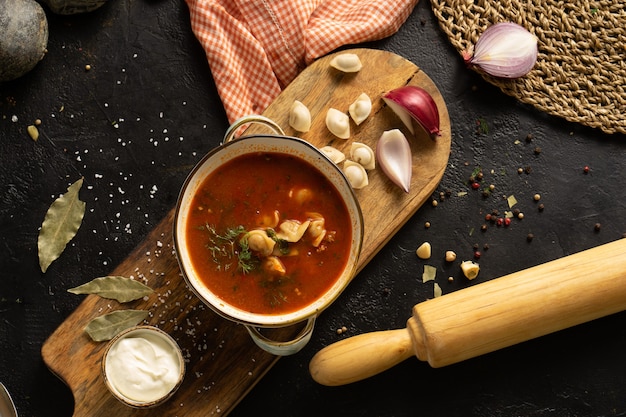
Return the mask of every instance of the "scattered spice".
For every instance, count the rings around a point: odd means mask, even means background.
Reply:
[[[424,225],[425,228],[427,229],[431,227],[431,223],[427,221],[426,221]]]
[[[489,127],[486,120],[483,118],[479,118],[477,121],[477,127],[478,133],[483,134],[488,134],[489,132]]]
[[[434,298],[440,297],[442,294],[442,290],[440,286],[436,283],[434,283],[434,294],[433,292]]]
[[[584,166],[583,171],[584,174],[588,174],[590,170],[589,166]]]
[[[543,150],[539,147],[535,147],[534,152],[535,155],[539,155],[542,151]]]
[[[534,235],[531,233],[530,232],[527,236],[526,240],[529,242],[530,242],[534,239]]]
[[[478,276],[479,270],[480,269],[479,264],[474,262],[470,260],[466,260],[461,263],[461,268],[463,272],[466,277],[467,278],[471,280],[476,278]]]
[[[541,199],[541,195],[539,194],[535,194],[533,197],[534,201],[539,201]]]
[[[446,262],[454,262],[456,259],[456,254],[454,251],[448,250],[445,254],[445,258]]]
[[[347,327],[345,326],[340,327],[342,328],[337,328],[336,332],[339,336],[340,335],[344,333],[347,332]]]
[[[27,127],[27,131],[30,137],[35,141],[37,141],[39,137],[39,132],[36,126],[34,125],[30,125]]]
[[[416,255],[421,259],[429,259],[431,256],[431,246],[429,242],[424,242],[423,244],[418,247],[416,251]]]
[[[545,207],[543,203],[542,203],[538,205],[538,209],[541,213],[543,211]]]
[[[599,231],[601,228],[601,224],[599,223],[595,223],[594,228],[595,231]]]
[[[435,280],[436,276],[436,268],[430,265],[424,265],[424,268],[422,276],[422,282],[424,283],[426,282]]]

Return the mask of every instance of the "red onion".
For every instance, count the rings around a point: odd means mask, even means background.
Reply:
[[[437,106],[431,95],[425,90],[416,86],[408,85],[390,91],[383,95],[383,99],[388,106],[397,114],[411,133],[415,134],[412,120],[414,120],[428,132],[432,136],[439,135],[439,114]]]
[[[410,146],[404,135],[398,128],[383,132],[376,146],[376,157],[378,164],[382,170],[389,178],[389,179],[408,193],[411,181],[412,171],[412,156]]]
[[[476,65],[492,76],[504,78],[516,78],[526,75],[535,65],[538,53],[537,38],[522,26],[509,22],[502,22],[491,26],[480,36],[475,46],[473,54],[464,52],[464,60],[470,65]]]

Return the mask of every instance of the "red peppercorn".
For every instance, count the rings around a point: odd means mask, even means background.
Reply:
[[[509,226],[511,223],[511,219],[507,217],[507,218],[504,219],[504,224],[505,226]]]
[[[480,186],[480,184],[478,182],[474,181],[471,185],[474,190],[477,190]]]
[[[479,251],[475,251],[474,254],[474,258],[476,259],[480,259],[481,255],[481,252]]]
[[[589,166],[585,166],[583,169],[583,171],[585,174],[589,173],[590,169]]]
[[[498,218],[496,222],[497,226],[502,226],[504,222],[502,218]]]

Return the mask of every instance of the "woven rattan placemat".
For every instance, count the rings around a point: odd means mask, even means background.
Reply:
[[[626,0],[569,0],[431,0],[432,8],[442,28],[455,48],[460,52],[475,44],[480,34],[489,26],[497,22],[510,21],[524,26],[538,38],[539,53],[537,63],[531,72],[524,77],[514,80],[505,80],[482,74],[486,80],[500,88],[503,92],[550,114],[602,130],[607,133],[626,133]]]

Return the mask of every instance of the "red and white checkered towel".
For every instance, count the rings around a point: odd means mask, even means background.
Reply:
[[[210,68],[230,123],[242,116],[262,113],[277,95],[312,61],[342,46],[381,39],[394,34],[409,16],[418,0],[186,0],[190,10],[191,27],[206,53]]]

